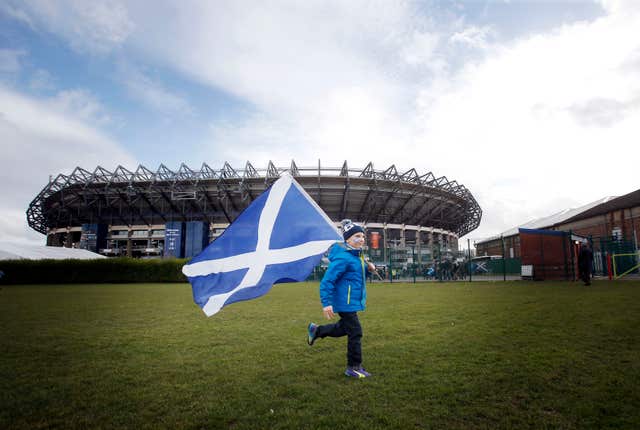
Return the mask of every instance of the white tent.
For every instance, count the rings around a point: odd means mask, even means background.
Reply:
[[[33,260],[48,259],[97,259],[106,258],[105,256],[86,250],[58,247],[33,245],[20,243],[0,242],[0,260],[27,259]]]

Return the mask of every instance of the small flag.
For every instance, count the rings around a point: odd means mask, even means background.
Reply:
[[[232,303],[259,297],[267,293],[275,283],[304,281],[320,261],[323,254],[334,243],[342,239],[335,226],[319,206],[289,174],[285,174],[268,189],[253,201],[224,232],[224,233],[181,269],[192,285],[194,301],[209,316],[214,315],[223,307]]]

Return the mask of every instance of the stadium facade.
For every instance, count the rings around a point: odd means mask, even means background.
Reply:
[[[289,172],[335,223],[348,218],[366,227],[370,254],[375,261],[387,262],[389,249],[410,249],[417,261],[428,261],[438,254],[457,251],[459,237],[477,228],[482,216],[481,208],[465,186],[444,177],[436,177],[431,172],[420,175],[414,168],[401,173],[393,165],[385,170],[376,170],[371,162],[364,168],[349,168],[346,160],[341,167],[323,167],[318,160],[318,166],[299,168],[293,160],[288,168],[276,167],[271,161],[265,169],[257,169],[249,162],[241,169],[235,169],[227,163],[217,170],[204,163],[198,171],[183,164],[175,172],[162,165],[154,172],[141,165],[134,172],[120,166],[111,172],[99,166],[92,172],[78,167],[69,175],[61,174],[47,184],[31,203],[27,211],[28,223],[33,229],[47,235],[47,245],[83,248],[106,255],[192,257],[213,240],[260,194],[285,172]]]

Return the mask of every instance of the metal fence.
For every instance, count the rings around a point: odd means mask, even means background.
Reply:
[[[638,268],[638,263],[640,259],[640,254],[633,241],[627,240],[620,236],[613,236],[609,237],[599,237],[593,239],[594,253],[594,274],[604,276],[618,276],[622,274],[629,275],[640,275],[640,268]]]
[[[441,282],[452,281],[465,282],[488,281],[510,281],[523,279],[521,257],[512,257],[520,253],[505,247],[504,243],[496,248],[493,255],[477,256],[467,250],[462,251],[447,249],[438,245],[432,249],[418,248],[414,246],[396,246],[389,248],[369,249],[365,251],[366,258],[375,264],[380,278],[372,274],[368,282]],[[597,276],[618,276],[622,274],[633,277],[640,276],[640,252],[632,242],[619,237],[598,237],[589,239],[593,250],[593,273]],[[570,279],[577,279],[577,257],[573,255],[570,248],[567,252],[566,270]],[[322,263],[316,267],[309,280],[320,281],[329,264],[328,260],[324,259]],[[566,237],[573,238],[572,233],[568,232]],[[570,247],[574,242],[567,238]],[[471,245],[471,239],[466,244]]]
[[[503,258],[499,256],[470,258],[469,252],[442,248],[426,249],[418,249],[414,246],[372,249],[365,251],[365,258],[376,266],[378,274],[370,274],[368,281],[373,283],[390,282],[441,282],[456,281],[460,282],[514,280],[521,279],[521,269],[520,258]],[[325,257],[321,264],[316,267],[308,280],[313,281],[320,281],[327,269],[329,262]]]

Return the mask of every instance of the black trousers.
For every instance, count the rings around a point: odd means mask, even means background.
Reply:
[[[584,283],[586,285],[590,285],[591,277],[591,268],[587,266],[581,266],[583,267],[579,267],[580,277]]]
[[[346,335],[348,337],[347,350],[347,366],[360,366],[362,362],[361,341],[363,333],[358,317],[357,312],[339,312],[340,319],[337,323],[319,326],[316,332],[317,337],[323,338],[326,337],[342,337]]]

